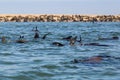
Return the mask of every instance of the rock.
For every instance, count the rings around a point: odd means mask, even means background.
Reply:
[[[40,14],[42,15],[37,14],[39,15],[34,14],[32,15],[27,14],[29,15],[25,14],[27,15],[18,15],[20,14],[16,15],[11,15],[13,14],[9,15],[2,15],[1,13],[0,18],[0,22],[120,22],[120,15],[53,15],[55,14],[51,15],[46,15],[46,14],[44,15]]]

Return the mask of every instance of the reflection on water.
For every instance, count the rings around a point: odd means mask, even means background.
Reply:
[[[72,60],[77,59],[81,59],[88,58],[102,54],[106,54],[111,56],[120,57],[119,55],[120,51],[119,52],[120,46],[120,40],[98,40],[99,37],[108,37],[116,36],[120,37],[120,23],[111,23],[113,22],[107,23],[102,22],[100,23],[95,23],[93,24],[88,22],[86,23],[79,23],[81,22],[73,23],[63,23],[65,22],[57,23],[37,23],[39,22],[33,23],[12,23],[6,22],[8,23],[0,23],[0,37],[5,36],[8,42],[4,44],[0,42],[0,80],[51,80],[100,80],[119,80],[120,72],[120,59],[112,59],[98,63],[79,63],[77,64],[71,63]],[[82,36],[82,42],[85,43],[93,43],[93,42],[102,44],[113,45],[111,46],[82,46],[78,43],[75,44],[75,46],[70,46],[68,41],[61,39],[64,37],[71,36]],[[37,26],[39,31],[40,31],[40,38],[36,40],[32,38],[34,38],[34,33],[32,30],[33,26],[34,27]],[[18,39],[20,35],[24,35],[25,39],[29,42],[22,44],[16,43],[14,42]],[[52,45],[52,42],[59,42],[65,44],[65,46],[60,47]],[[47,35],[46,39],[42,39],[43,35],[49,33],[51,34]]]

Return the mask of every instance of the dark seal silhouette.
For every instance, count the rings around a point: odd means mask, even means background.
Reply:
[[[37,25],[36,27],[33,27],[32,31],[39,32],[38,28],[37,30]]]
[[[118,40],[120,38],[116,36],[109,38],[100,38],[97,40]]]
[[[91,46],[111,46],[109,45],[97,43],[87,43],[83,44],[82,42],[82,38],[80,34],[80,40],[76,41],[80,43],[80,45]]]
[[[107,55],[99,55],[97,56],[93,56],[89,58],[83,59],[75,59],[71,62],[76,63],[88,62],[93,63],[98,63],[103,61],[107,61],[105,60],[109,61],[114,59],[115,60],[120,60],[120,57],[118,57]]]
[[[1,42],[4,43],[8,42],[7,41],[5,36],[2,36],[1,38]]]
[[[109,45],[97,43],[86,43],[88,44],[84,44],[82,45],[93,46],[111,46]]]
[[[66,40],[68,40],[69,41],[72,37],[73,36],[69,36],[61,39]]]
[[[32,31],[35,31],[35,34],[34,36],[35,40],[37,38],[39,38],[39,29],[38,31],[37,27],[35,27],[35,30],[34,29],[34,27]]]
[[[63,46],[65,45],[59,42],[53,42],[52,45],[59,46]]]
[[[26,43],[27,42],[24,38],[24,36],[20,36],[18,40],[15,41],[18,43]]]
[[[71,42],[69,43],[71,46],[75,45],[75,44],[77,40],[77,36],[73,37],[75,38],[71,38],[69,41]]]
[[[42,38],[42,39],[46,39],[47,35],[51,34],[49,33],[45,34]]]
[[[37,39],[35,38],[39,38],[39,33],[37,32],[35,32],[34,38]]]

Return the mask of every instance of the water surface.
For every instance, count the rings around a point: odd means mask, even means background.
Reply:
[[[118,59],[105,62],[95,63],[81,63],[75,64],[70,62],[74,59],[81,59],[84,57],[86,58],[102,54],[105,54],[117,57],[120,57],[120,40],[108,40],[106,41],[98,40],[99,37],[109,37],[116,36],[120,37],[120,23],[114,22],[116,23],[108,22],[98,22],[93,24],[93,23],[76,22],[66,23],[62,22],[58,23],[57,22],[49,23],[40,23],[36,22],[28,23],[13,23],[8,22],[4,23],[0,23],[0,39],[3,35],[7,38],[8,42],[4,44],[0,42],[0,80],[119,80],[120,78],[120,60]],[[79,43],[76,43],[75,46],[70,46],[68,41],[62,40],[63,37],[66,37],[70,35],[74,36],[78,36],[78,40],[80,35],[82,36],[83,43],[97,42],[102,44],[113,45],[108,47],[102,46],[80,46]],[[40,38],[36,40],[33,39],[34,33],[32,30],[32,28],[37,26],[40,32]],[[26,40],[29,42],[24,44],[15,43],[15,42],[19,37],[20,35],[24,35]],[[66,45],[62,47],[53,46],[52,43],[56,41],[60,42],[64,44]],[[48,33],[49,32],[52,34],[49,34],[45,40],[41,39],[44,34]]]

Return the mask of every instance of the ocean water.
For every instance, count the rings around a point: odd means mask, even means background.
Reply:
[[[60,23],[54,22],[47,22],[41,23],[37,22],[15,23],[8,22],[4,23],[0,23],[0,40],[2,36],[5,36],[7,40],[7,43],[2,43],[0,42],[0,80],[120,80],[120,58],[119,60],[120,54],[120,39],[118,40],[98,40],[99,37],[103,37],[108,38],[113,36],[117,36],[120,37],[120,23],[118,22],[99,22],[92,24],[94,23],[86,22],[67,22],[69,23],[61,22]],[[82,42],[85,43],[96,42],[102,44],[111,45],[109,46],[82,46],[78,43],[77,43],[73,46],[69,46],[69,41],[62,40],[63,37],[71,36],[78,36],[78,41],[81,34],[82,38]],[[114,59],[110,59],[106,61],[101,61],[97,63],[86,63],[88,62],[80,63],[75,63],[71,62],[75,59],[78,59],[89,58],[93,56],[97,56],[98,55],[108,55],[113,56],[119,58]],[[34,26],[35,27],[37,26],[39,31],[40,31],[40,38],[35,40],[34,38],[33,40],[34,34],[32,30]],[[20,35],[23,35],[28,42],[23,44],[17,43],[16,42]],[[59,42],[63,44],[66,46],[60,47],[52,45],[52,42]],[[45,40],[42,39],[43,35],[47,33],[50,33],[46,38]]]

